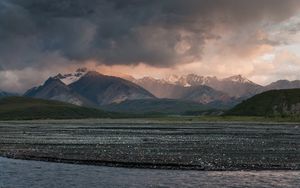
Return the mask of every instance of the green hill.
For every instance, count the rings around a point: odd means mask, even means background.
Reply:
[[[300,89],[290,89],[288,90],[274,90],[265,92],[257,95],[239,104],[232,109],[227,112],[226,115],[252,116],[300,116]]]
[[[202,111],[210,109],[207,106],[193,102],[169,99],[142,99],[140,100],[129,100],[116,104],[107,105],[100,108],[109,111],[122,113],[135,114],[183,114],[188,111]]]
[[[8,97],[0,99],[0,120],[19,120],[42,119],[72,119],[95,118],[104,118],[109,117],[112,115],[97,109],[82,107],[66,103],[56,101],[52,101],[40,99],[36,99],[23,97]]]

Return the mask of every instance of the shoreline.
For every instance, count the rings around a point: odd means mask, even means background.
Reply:
[[[1,155],[0,153],[0,157],[10,159],[20,160],[33,161],[46,162],[63,164],[86,165],[91,166],[112,167],[121,168],[144,169],[167,170],[171,170],[206,171],[300,171],[299,167],[294,168],[288,167],[279,166],[256,165],[240,165],[244,167],[221,168],[210,168],[204,167],[197,165],[190,165],[172,164],[164,163],[166,164],[158,163],[157,164],[151,163],[140,163],[126,162],[108,161],[86,160],[78,160],[70,159],[56,158],[46,157],[24,156],[19,156]]]
[[[167,124],[172,123],[176,125],[177,124],[229,124],[233,125],[244,124],[249,124],[272,125],[300,125],[300,121],[277,121],[273,119],[254,120],[244,119],[214,119],[214,117],[210,117],[202,119],[200,117],[190,116],[192,117],[186,116],[182,116],[178,117],[174,117],[154,118],[106,118],[74,119],[44,119],[22,120],[0,120],[0,124],[6,123],[11,124],[21,124],[25,123],[42,124],[55,123],[53,124],[68,123],[76,123],[93,124],[98,123],[102,124],[121,123],[121,124],[134,122],[133,126],[138,126],[139,124],[143,124],[147,123],[154,124],[160,123],[161,124]]]

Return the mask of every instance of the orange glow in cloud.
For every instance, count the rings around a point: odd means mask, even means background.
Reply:
[[[282,39],[283,35],[275,36],[274,32],[268,33],[267,31],[249,27],[242,27],[239,31],[233,30],[222,24],[214,28],[211,35],[217,37],[208,38],[205,42],[205,48],[203,48],[201,59],[188,63],[183,62],[167,68],[155,67],[141,63],[137,65],[105,65],[95,61],[90,61],[83,65],[92,70],[95,70],[103,74],[117,76],[125,78],[131,76],[138,78],[149,76],[156,78],[162,78],[173,74],[184,75],[192,73],[204,76],[215,76],[222,78],[234,75],[241,74],[247,77],[251,80],[260,84],[264,85],[279,79],[300,79],[299,73],[300,71],[300,57],[296,55],[295,51],[289,50],[287,45],[273,44],[272,41],[277,41],[279,44]],[[183,53],[190,48],[188,42],[182,41],[175,46],[176,53]],[[285,40],[292,38],[295,42],[294,38],[300,35],[289,35],[285,32]],[[300,49],[300,44],[293,44],[295,49]],[[253,33],[250,35],[246,34]],[[280,37],[279,39],[275,37]]]
[[[157,78],[161,78],[165,76],[166,75],[174,73],[175,70],[172,68],[158,68],[143,64],[142,63],[138,65],[115,65],[111,66],[100,64],[100,65],[95,62],[89,62],[85,65],[89,70],[94,70],[102,74],[115,76],[124,77],[132,76],[136,78],[141,78],[147,76],[149,76]]]

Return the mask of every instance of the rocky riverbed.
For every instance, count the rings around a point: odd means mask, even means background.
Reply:
[[[300,170],[300,125],[296,124],[231,123],[175,122],[147,120],[62,120],[60,121],[28,121],[0,122],[0,155],[4,157],[84,164],[129,167],[175,169],[214,170]]]

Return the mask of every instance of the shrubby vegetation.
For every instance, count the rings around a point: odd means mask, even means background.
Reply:
[[[105,118],[113,116],[113,114],[102,111],[97,109],[82,107],[66,103],[55,101],[46,100],[40,99],[35,99],[24,97],[8,97],[0,100],[0,120],[20,120],[43,119],[73,119],[96,118]]]
[[[257,95],[243,102],[227,112],[226,115],[245,116],[254,116],[277,117],[300,117],[300,89],[290,89],[288,90],[274,90],[265,92]]]

